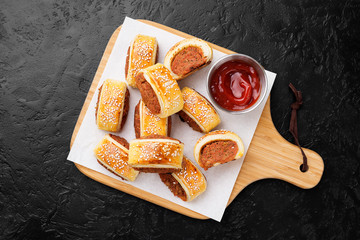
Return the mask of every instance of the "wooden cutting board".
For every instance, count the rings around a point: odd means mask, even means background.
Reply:
[[[295,145],[290,143],[281,136],[276,129],[272,121],[270,110],[270,96],[267,101],[245,159],[230,197],[228,206],[240,192],[248,185],[260,179],[271,178],[280,179],[305,189],[312,188],[318,184],[322,176],[324,168],[324,164],[320,155],[313,151],[308,149],[303,149],[308,158],[309,171],[305,172],[300,172],[300,166],[302,163],[302,156],[299,148]],[[188,216],[200,219],[206,219],[209,218],[179,205],[115,179],[75,163],[75,165],[80,171],[87,176],[99,182],[145,200]],[[115,30],[108,43],[88,93],[72,135],[71,144],[72,145],[80,128],[82,122],[106,65],[121,28],[121,26]],[[154,26],[185,38],[192,37],[192,36],[163,25],[153,22],[145,20],[138,20],[144,23]],[[234,52],[210,43],[211,47],[226,54],[232,54]]]

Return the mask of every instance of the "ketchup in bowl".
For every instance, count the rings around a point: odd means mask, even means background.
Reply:
[[[239,60],[230,60],[220,65],[214,72],[209,80],[209,89],[213,98],[217,103],[217,104],[226,109],[232,111],[241,111],[250,107],[255,104],[259,97],[261,92],[261,87],[259,75],[254,67],[243,61]]]

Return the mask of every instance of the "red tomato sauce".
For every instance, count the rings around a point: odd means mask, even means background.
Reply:
[[[238,111],[246,109],[252,106],[257,100],[259,98],[261,89],[260,84],[260,80],[258,74],[254,68],[248,64],[242,61],[234,60],[223,63],[218,69],[216,69],[210,80],[210,91],[215,101],[221,106],[228,110],[233,111]]]

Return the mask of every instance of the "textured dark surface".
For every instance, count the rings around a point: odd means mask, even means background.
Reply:
[[[360,113],[360,80],[360,1],[258,1],[208,2],[181,1],[164,2],[142,1],[123,2],[115,1],[57,1],[1,0],[0,5],[0,239],[104,239],[127,238],[151,239],[180,237],[194,239],[232,238],[251,239],[360,239],[360,170]],[[310,190],[303,190],[279,180],[263,180],[248,186],[227,209],[222,222],[197,220],[186,217],[100,184],[81,174],[72,163],[66,160],[73,128],[107,42],[113,32],[122,22],[126,15],[131,17],[152,20],[199,37],[234,51],[251,55],[268,69],[278,73],[271,95],[271,110],[274,123],[279,132],[289,141],[293,140],[288,130],[290,115],[289,105],[294,99],[288,87],[290,81],[303,92],[304,104],[298,115],[300,141],[304,147],[315,150],[324,158],[325,172],[319,185]]]

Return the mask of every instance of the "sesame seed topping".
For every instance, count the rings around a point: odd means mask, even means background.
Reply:
[[[104,163],[111,168],[111,170],[115,172],[121,176],[123,176],[126,178],[130,178],[134,175],[136,171],[131,167],[128,164],[128,154],[120,148],[113,143],[106,139],[104,139],[101,143],[99,147],[97,148],[96,155],[97,159]]]
[[[140,70],[155,64],[155,58],[154,54],[156,54],[155,50],[154,52],[154,47],[156,43],[156,39],[151,37],[140,35],[138,35],[134,40],[134,41],[132,45],[132,54],[129,73],[133,79]]]
[[[183,155],[183,144],[178,142],[162,141],[155,141],[158,139],[148,139],[148,142],[144,139],[141,141],[134,141],[130,143],[130,154],[131,164],[134,160],[139,164],[163,164],[176,165],[181,164]]]
[[[115,132],[120,122],[120,117],[122,109],[124,104],[126,87],[121,88],[120,86],[109,81],[105,81],[102,87],[101,95],[99,103],[98,118],[98,124],[100,128],[105,129],[111,129]]]
[[[199,93],[192,89],[188,88],[184,88],[182,92],[183,97],[184,101],[184,109],[186,113],[191,115],[192,117],[196,119],[199,124],[205,129],[209,131],[213,128],[218,124],[220,120],[219,116],[216,111],[208,101],[208,100],[199,94]]]
[[[168,123],[168,118],[161,118],[151,113],[151,111],[144,105],[146,104],[141,104],[140,107],[142,108],[140,112],[141,112],[140,119],[141,124],[140,125],[141,136],[146,136],[155,134],[160,135],[166,136],[167,134],[167,130],[168,126],[167,121]]]
[[[186,185],[188,189],[191,196],[192,196],[198,193],[198,192],[205,183],[206,185],[206,180],[202,174],[195,166],[190,160],[185,157],[184,156],[183,163],[183,167],[181,171],[177,173],[172,173],[174,174],[182,181],[184,185]]]
[[[164,98],[164,102],[165,100],[167,104],[163,105],[166,106],[166,110],[172,109],[176,109],[181,105],[183,104],[182,98],[180,93],[180,89],[176,81],[172,78],[171,73],[165,66],[161,64],[157,64],[148,73],[153,77],[150,78],[154,79],[157,87],[157,89]]]

